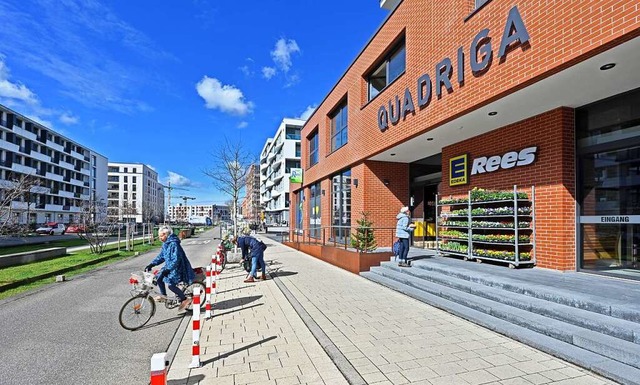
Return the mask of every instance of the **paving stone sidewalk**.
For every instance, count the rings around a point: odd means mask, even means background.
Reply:
[[[593,373],[348,272],[270,240],[265,256],[273,279],[252,284],[243,283],[243,272],[234,263],[221,274],[213,319],[203,322],[201,340],[201,368],[190,369],[192,337],[190,328],[185,334],[169,372],[169,385],[190,384],[324,384],[328,385],[355,384],[395,385],[404,384],[438,385],[443,384],[556,384],[569,385],[616,384]]]

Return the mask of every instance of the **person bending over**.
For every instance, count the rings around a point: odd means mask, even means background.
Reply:
[[[234,241],[241,250],[243,256],[250,253],[251,259],[251,269],[244,282],[249,283],[255,282],[257,275],[258,264],[262,271],[261,280],[266,280],[266,265],[264,261],[264,243],[257,239],[251,236],[245,235],[234,239]]]

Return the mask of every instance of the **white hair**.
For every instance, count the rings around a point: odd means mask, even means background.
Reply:
[[[172,227],[166,226],[168,225],[164,225],[160,227],[158,231],[158,235],[166,233],[167,235],[171,235],[173,232],[171,228]]]

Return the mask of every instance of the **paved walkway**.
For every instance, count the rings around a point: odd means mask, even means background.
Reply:
[[[214,317],[203,322],[200,346],[202,367],[190,370],[192,337],[189,325],[169,370],[169,385],[193,384],[238,385],[255,383],[263,385],[306,384],[374,384],[378,385],[405,384],[435,385],[444,384],[544,384],[581,385],[614,383],[578,367],[372,282],[285,246],[269,240],[265,258],[273,279],[252,284],[243,283],[243,273],[236,264],[229,264],[219,280]]]

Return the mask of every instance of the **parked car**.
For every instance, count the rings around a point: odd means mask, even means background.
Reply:
[[[43,226],[36,229],[36,233],[41,234],[58,235],[62,235],[64,234],[66,229],[64,224],[55,222],[48,222]]]
[[[86,229],[83,225],[77,224],[71,224],[66,228],[65,232],[68,233],[86,233]]]

